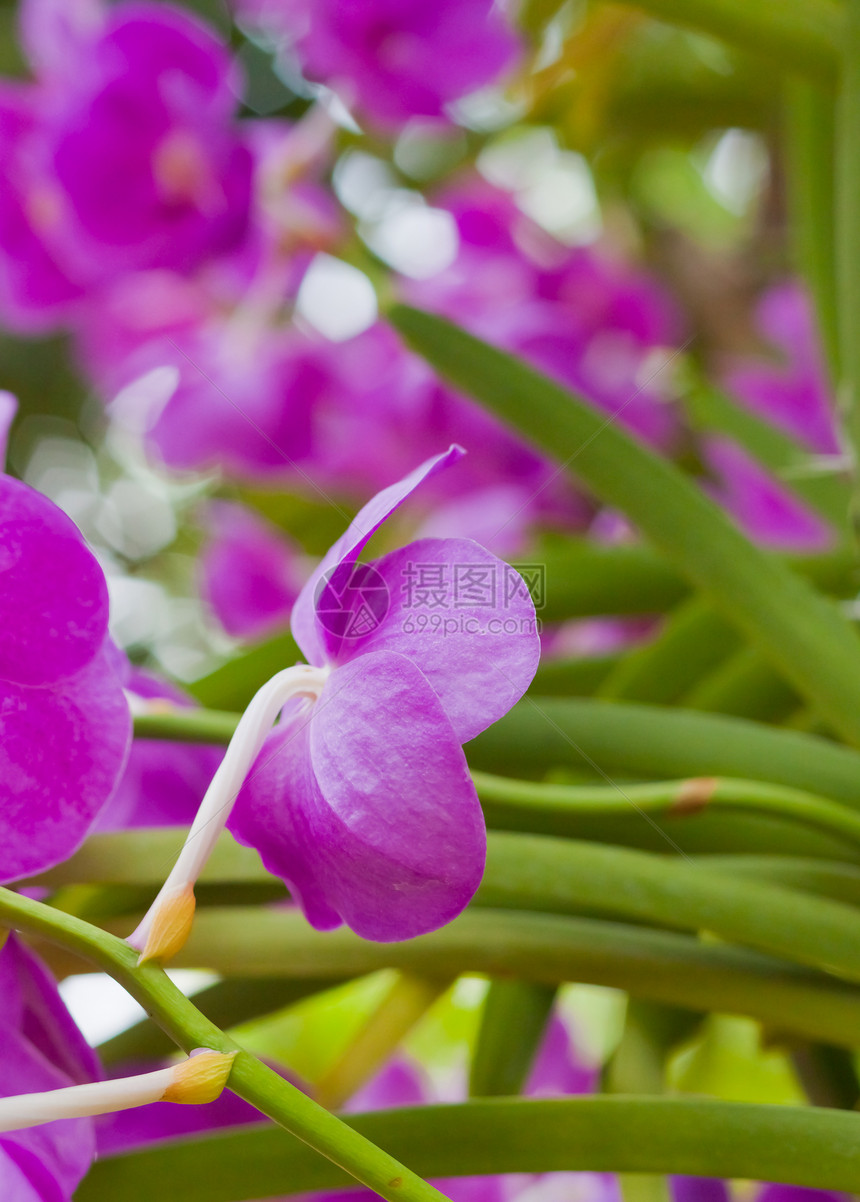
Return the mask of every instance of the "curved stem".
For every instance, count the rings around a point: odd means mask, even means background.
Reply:
[[[152,963],[137,966],[137,954],[125,942],[78,919],[0,887],[0,922],[8,927],[43,937],[95,964],[121,984],[186,1053],[200,1047],[235,1054],[228,1087],[294,1135],[391,1202],[408,1199],[414,1202],[439,1202],[445,1197],[390,1155],[338,1119],[239,1046],[213,1024],[176,988],[160,967]]]
[[[535,810],[555,816],[557,833],[565,818],[570,822],[570,833],[575,834],[577,818],[607,815],[630,815],[632,809],[646,814],[675,819],[700,813],[707,808],[773,815],[790,819],[846,840],[860,851],[860,815],[841,805],[802,791],[759,782],[713,777],[702,777],[637,785],[584,787],[546,784],[514,780],[475,771],[473,777],[480,799],[489,805],[490,815],[498,820],[508,807],[518,814]]]

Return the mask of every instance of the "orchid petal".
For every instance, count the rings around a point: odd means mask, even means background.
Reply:
[[[0,681],[0,881],[10,881],[40,872],[67,858],[83,840],[115,786],[125,763],[131,732],[130,713],[121,688],[110,668],[108,655],[103,651],[84,671],[49,688],[30,688]]]
[[[392,553],[372,564],[388,587],[389,605],[384,620],[369,634],[353,642],[354,654],[386,650],[405,656],[418,667],[434,689],[461,743],[470,740],[505,714],[524,694],[536,671],[541,651],[534,605],[521,575],[513,568],[470,539],[424,539]]]
[[[0,679],[26,686],[51,684],[79,670],[96,655],[107,633],[108,600],[106,583],[100,567],[71,520],[49,500],[14,478],[0,476],[0,630]]]
[[[257,847],[268,869],[285,879],[299,897],[310,923],[325,930],[345,921],[360,936],[381,941],[404,940],[440,927],[460,912],[472,896],[483,874],[485,839],[483,817],[459,742],[440,704],[422,673],[404,657],[384,651],[364,656],[334,671],[316,704],[270,736],[238,800],[229,826],[241,841]]]
[[[330,574],[341,565],[350,565],[356,560],[374,532],[411,494],[423,481],[459,459],[465,453],[461,447],[452,445],[447,451],[427,460],[402,480],[376,494],[361,510],[344,533],[329,550],[298,596],[293,612],[291,623],[293,635],[309,663],[320,666],[327,660],[334,660],[341,649],[342,640],[325,629],[317,619],[316,604],[317,594],[325,576],[335,588],[338,580]]]
[[[200,560],[201,590],[227,633],[238,638],[259,638],[273,629],[286,625],[300,588],[301,573],[298,551],[273,526],[244,506],[217,500],[207,507],[206,516],[210,537]]]
[[[21,0],[18,18],[21,43],[37,75],[46,80],[54,76],[68,75],[80,61],[81,54],[86,53],[88,43],[99,33],[104,17],[104,9],[99,0]]]

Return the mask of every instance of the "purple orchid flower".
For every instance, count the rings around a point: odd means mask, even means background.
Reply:
[[[779,358],[737,358],[727,363],[723,375],[727,387],[755,412],[799,439],[812,450],[824,455],[837,455],[842,451],[836,413],[815,326],[814,316],[808,297],[799,282],[787,281],[769,290],[763,297],[757,309],[757,324],[762,334],[778,353]]]
[[[104,574],[74,524],[53,503],[18,480],[0,474],[0,632],[0,880],[9,881],[39,872],[67,858],[80,844],[113,791],[124,766],[130,739],[130,713],[113,666],[113,652],[107,636],[108,600]]]
[[[136,739],[132,745],[125,769],[110,800],[99,815],[93,830],[99,832],[124,830],[137,827],[186,826],[192,822],[210,781],[224,754],[220,747],[161,740]],[[125,663],[121,668],[120,674],[133,711],[150,712],[188,708],[194,705],[192,699],[179,689],[154,675]]]
[[[789,552],[813,554],[824,550],[834,542],[834,532],[824,520],[771,477],[742,447],[728,439],[713,437],[703,442],[702,451],[704,461],[717,479],[709,488],[718,503],[730,514],[749,537],[769,547]]]
[[[66,1010],[50,974],[34,954],[26,949],[14,936],[8,937],[0,955],[0,1098],[41,1090],[50,1090],[97,1080],[102,1076],[98,1061]],[[15,1202],[69,1202],[94,1157],[96,1148],[94,1126],[89,1118],[74,1118],[41,1127],[0,1135],[0,1195]]]
[[[104,9],[88,0],[76,0],[62,8],[55,0],[24,0],[21,16],[22,40],[36,71],[36,83],[3,82],[0,92],[0,134],[2,194],[0,205],[0,300],[7,320],[28,329],[67,319],[72,303],[122,272],[157,267],[186,272],[211,255],[237,245],[248,225],[252,159],[233,122],[240,86],[228,50],[201,21],[167,5],[131,1]]]
[[[354,564],[372,534],[424,479],[456,460],[463,453],[455,446],[372,499],[326,556],[297,599],[292,618],[293,634],[311,664],[325,674],[322,688],[310,711],[296,712],[269,736],[232,812],[229,827],[241,841],[258,848],[267,867],[290,884],[312,925],[327,930],[344,922],[365,937],[378,940],[404,939],[440,927],[463,909],[480,882],[486,849],[483,818],[460,746],[502,716],[526,690],[536,668],[540,650],[533,604],[519,576],[511,590],[512,570],[475,543],[464,540],[421,540],[360,568]],[[454,610],[456,573],[484,580],[486,598],[474,588],[468,609]],[[421,614],[420,580],[437,581],[430,609]],[[451,606],[450,627],[432,621],[434,600]],[[508,610],[502,610],[499,592],[509,580]],[[473,623],[458,621],[467,612]]]
[[[423,481],[458,459],[464,452],[454,445],[372,499],[328,553],[304,587],[293,610],[292,632],[310,663],[279,672],[255,697],[242,719],[177,861],[156,902],[130,940],[146,958],[165,958],[182,946],[193,917],[193,885],[243,780],[227,824],[239,840],[258,849],[268,869],[285,880],[315,927],[328,930],[344,922],[364,937],[382,941],[406,939],[444,925],[464,908],[482,879],[486,842],[483,816],[461,746],[507,712],[529,686],[539,659],[539,637],[533,604],[521,576],[471,540],[422,540],[364,565],[355,563],[371,536]],[[281,724],[267,734],[280,710]]]
[[[442,119],[447,104],[495,80],[501,73],[515,64],[520,42],[492,0],[438,0],[430,5],[414,0],[274,0],[235,0],[235,8],[242,19],[287,37],[307,76],[340,89],[349,104],[353,99],[371,121],[385,128],[395,128],[414,115]]]

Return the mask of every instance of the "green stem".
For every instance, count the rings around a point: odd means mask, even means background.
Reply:
[[[364,941],[345,929],[319,934],[296,911],[232,908],[200,912],[189,940],[175,960],[176,967],[205,967],[227,976],[343,979],[385,968],[453,978],[467,972],[556,984],[572,980],[623,989],[636,995],[692,1009],[747,1014],[782,1030],[844,1046],[854,1046],[860,1023],[860,989],[808,969],[740,948],[702,942],[680,933],[595,919],[508,910],[470,909],[442,930],[404,943],[380,944]],[[819,900],[798,894],[798,906]],[[856,911],[849,911],[856,928]]]
[[[748,637],[847,740],[860,745],[860,638],[834,607],[779,561],[750,543],[711,499],[673,463],[654,454],[596,408],[513,357],[473,337],[449,321],[397,304],[387,316],[409,344],[448,380],[480,401],[484,406],[562,464],[571,477],[586,484],[601,501],[626,513],[646,537]]]
[[[482,1009],[481,1019],[470,1068],[469,1090],[472,1097],[486,1097],[518,1094],[523,1090],[542,1039],[557,993],[556,987],[525,981],[500,979],[491,981]]]
[[[151,963],[137,967],[138,953],[123,941],[84,922],[5,889],[0,889],[0,920],[10,928],[42,937],[92,962],[117,980],[186,1053],[200,1046],[235,1054],[228,1087],[284,1128],[391,1202],[409,1198],[419,1202],[439,1202],[444,1196],[388,1154],[335,1117],[223,1034],[176,988],[161,968]]]
[[[473,776],[479,795],[498,825],[504,825],[504,810],[509,806],[517,815],[536,810],[543,815],[553,815],[555,833],[577,834],[577,819],[603,815],[630,815],[631,810],[662,817],[675,818],[701,813],[706,807],[774,815],[793,820],[844,839],[860,852],[860,815],[844,806],[797,790],[750,781],[710,777],[623,786],[577,786],[540,784],[475,772]]]
[[[839,383],[839,400],[844,416],[845,431],[854,457],[854,477],[855,489],[853,518],[860,528],[860,513],[858,509],[860,430],[860,291],[860,140],[857,135],[860,128],[860,0],[845,0],[846,17],[842,43],[841,72],[838,99],[836,137],[836,219],[837,281],[839,312],[839,360],[841,369]]]
[[[860,935],[855,908],[825,899],[800,894],[791,890],[710,871],[691,861],[605,846],[542,837],[495,834],[479,896],[482,905],[560,913],[599,913],[696,932],[701,930],[854,980],[860,980]],[[290,915],[282,911],[256,911],[237,907],[228,910],[212,909],[202,912],[182,956],[184,962],[238,975],[271,974],[278,960],[283,933],[295,935]],[[422,959],[398,965],[430,976],[445,975],[447,969]],[[399,947],[398,955],[424,954],[432,944],[421,938]],[[468,920],[464,918],[429,939],[453,938]],[[326,975],[321,961],[311,975]],[[289,958],[295,958],[295,946],[289,945]],[[481,915],[470,915],[471,921],[481,923]],[[481,964],[468,967],[493,972]],[[324,947],[338,946],[329,938]]]
[[[194,995],[194,1003],[218,1028],[227,1029],[262,1015],[270,1015],[310,996],[333,987],[331,980],[307,979],[296,981],[276,977],[267,978],[221,980]],[[173,1042],[162,1029],[144,1019],[98,1046],[99,1058],[106,1064],[163,1059],[174,1050]]]
[[[371,1139],[379,1140],[433,1178],[553,1171],[624,1171],[780,1182],[855,1193],[860,1191],[860,1159],[857,1155],[860,1116],[843,1111],[776,1105],[742,1104],[700,1099],[586,1096],[551,1100],[494,1099],[447,1106],[414,1107],[349,1117],[349,1122]],[[102,1197],[122,1198],[124,1202],[151,1202],[154,1182],[170,1182],[170,1196],[189,1202],[240,1202],[252,1189],[258,1198],[341,1188],[350,1184],[343,1174],[276,1129],[244,1129],[211,1136],[207,1141],[206,1172],[201,1172],[199,1141],[179,1142],[97,1162],[76,1196],[78,1202],[101,1202]]]
[[[686,859],[569,840],[497,833],[494,839],[479,894],[484,905],[567,913],[605,914],[697,932],[704,931],[860,982],[860,929],[855,908],[827,899],[803,895],[782,887],[721,874]]]
[[[772,728],[740,719],[673,708],[527,696],[515,708],[468,745],[468,759],[475,768],[514,775],[545,774],[549,767],[571,766],[579,771],[589,760],[611,775],[656,779],[702,775],[764,780],[837,800],[854,809],[860,809],[860,755],[814,735]]]
[[[662,1094],[665,1090],[666,1062],[673,1047],[682,1040],[700,1020],[700,1015],[631,998],[627,1005],[623,1035],[604,1073],[604,1090],[611,1094]],[[618,1177],[624,1202],[668,1202],[672,1195],[666,1177],[625,1173]]]
[[[856,865],[837,863],[823,863],[817,860],[773,855],[717,855],[700,856],[699,862],[726,874],[737,874],[741,877],[781,884],[787,887],[840,901],[860,908],[860,870]]]

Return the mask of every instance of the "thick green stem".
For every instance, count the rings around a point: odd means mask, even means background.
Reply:
[[[847,841],[860,853],[860,814],[841,805],[797,790],[756,782],[713,777],[701,777],[639,785],[574,786],[532,783],[475,772],[473,776],[479,795],[498,825],[504,825],[505,806],[519,816],[536,809],[543,816],[553,816],[555,833],[577,834],[577,820],[588,816],[631,815],[631,811],[672,819],[699,814],[706,808],[775,815],[824,831]]]
[[[777,885],[746,880],[704,868],[696,861],[568,840],[498,833],[494,839],[479,897],[485,905],[568,913],[608,914],[683,930],[712,933],[726,939],[832,972],[854,981],[860,981],[860,929],[855,908],[828,899],[806,896]]]
[[[656,779],[707,775],[764,780],[838,800],[855,809],[860,809],[860,755],[816,736],[767,727],[740,719],[669,708],[528,695],[515,708],[466,747],[469,761],[475,768],[514,775],[544,774],[549,767],[570,766],[580,771],[591,760],[610,775]]]
[[[233,908],[199,912],[189,941],[173,962],[179,967],[206,967],[228,977],[283,976],[292,979],[329,977],[334,981],[386,968],[452,978],[469,972],[555,984],[572,980],[624,989],[639,996],[692,1009],[748,1014],[780,1030],[845,1046],[854,1046],[860,1023],[860,989],[814,971],[744,949],[702,942],[680,933],[589,918],[489,909],[471,909],[440,931],[404,943],[380,944],[365,941],[346,930],[317,933],[294,911]],[[819,900],[798,894],[799,905]]]
[[[349,1122],[368,1137],[382,1142],[433,1178],[527,1172],[590,1170],[672,1174],[782,1182],[853,1193],[860,1191],[859,1116],[844,1111],[772,1105],[752,1105],[686,1098],[641,1098],[594,1096],[552,1100],[493,1099],[450,1106],[420,1107],[350,1117]],[[199,1142],[180,1142],[98,1162],[77,1193],[77,1202],[100,1202],[104,1198],[122,1198],[124,1202],[151,1202],[155,1183],[169,1183],[170,1196],[189,1202],[241,1202],[252,1190],[258,1198],[341,1188],[350,1184],[346,1176],[279,1130],[240,1130],[212,1136],[207,1141],[206,1173],[201,1171]]]
[[[517,1094],[522,1091],[540,1045],[556,996],[557,988],[533,982],[499,979],[491,982],[484,1002],[479,1029],[471,1063],[469,1087],[471,1096],[486,1097]]]
[[[123,941],[84,922],[4,889],[0,889],[0,922],[13,929],[44,938],[92,962],[116,979],[187,1053],[200,1046],[236,1054],[229,1080],[229,1088],[345,1171],[390,1201],[409,1198],[419,1202],[439,1202],[444,1196],[388,1154],[334,1116],[236,1044],[195,1008],[159,967],[151,963],[137,967],[138,953]]]

